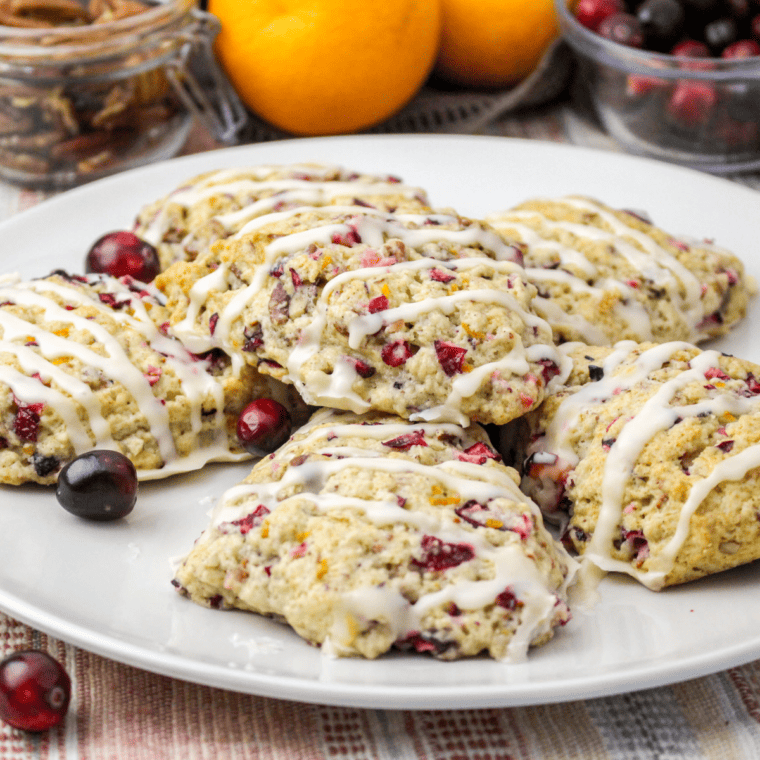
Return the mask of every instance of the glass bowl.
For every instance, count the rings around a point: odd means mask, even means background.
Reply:
[[[597,115],[606,132],[628,151],[720,174],[760,169],[760,56],[741,59],[697,58],[679,57],[632,48],[606,39],[586,28],[574,18],[566,0],[554,0],[562,36],[575,52],[579,67],[579,76]]]
[[[119,19],[118,9],[132,0],[102,0],[115,13],[98,22],[79,25],[0,26],[0,178],[24,186],[40,188],[64,188],[172,156],[182,148],[195,116],[202,119],[220,142],[233,144],[246,121],[246,112],[216,64],[211,47],[219,27],[216,18],[196,8],[196,0],[171,0],[149,5],[148,9]]]

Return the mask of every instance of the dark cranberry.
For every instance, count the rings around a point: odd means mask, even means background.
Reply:
[[[722,57],[728,59],[747,58],[760,56],[760,43],[753,40],[746,40],[740,40],[729,45],[722,52]]]
[[[156,249],[150,244],[128,231],[118,231],[105,234],[95,242],[86,256],[85,271],[89,273],[103,273],[116,277],[128,275],[143,282],[150,282],[156,277],[160,270],[160,265]]]
[[[100,521],[108,521],[121,518],[131,513],[136,501],[138,484],[135,466],[126,456],[117,451],[105,450],[94,450],[80,455],[63,467],[58,478],[56,496],[60,504],[69,512],[83,518]]]
[[[610,40],[630,47],[641,48],[644,42],[644,36],[641,24],[635,16],[627,13],[616,13],[604,19],[597,29],[599,35]]]
[[[0,662],[0,718],[15,728],[32,732],[46,731],[60,723],[68,709],[71,692],[71,684],[70,679],[63,667],[52,657],[44,652],[36,650],[22,650],[9,655]]]
[[[684,26],[685,16],[683,8],[677,0],[645,0],[637,9],[636,15],[643,29],[647,47],[655,50],[664,51],[669,50],[682,35]]]
[[[694,128],[706,124],[712,116],[718,97],[715,88],[707,82],[691,81],[681,81],[676,86],[667,104],[667,110],[671,117],[684,126]]]
[[[738,28],[736,22],[730,18],[725,17],[714,20],[705,26],[703,34],[704,40],[714,54],[720,54],[726,47],[730,45],[738,39]]]
[[[750,33],[753,39],[760,42],[760,13],[752,18],[750,25]]]
[[[283,405],[273,399],[261,398],[253,401],[248,404],[240,415],[237,424],[237,435],[240,443],[247,452],[257,456],[264,456],[272,452],[284,443],[290,435],[292,424],[290,413]]]
[[[575,10],[575,14],[577,19],[580,23],[595,32],[603,20],[609,16],[626,10],[623,0],[579,0]]]

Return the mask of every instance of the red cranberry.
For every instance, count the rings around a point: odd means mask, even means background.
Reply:
[[[704,42],[688,39],[680,42],[675,45],[670,52],[672,55],[677,56],[693,58],[705,58],[711,55],[710,50]]]
[[[128,231],[116,231],[104,235],[95,242],[88,253],[86,259],[86,273],[104,273],[116,277],[128,275],[142,282],[150,282],[156,277],[160,270],[160,265],[156,249],[150,244]]]
[[[60,504],[69,512],[83,518],[100,521],[106,521],[118,519],[127,515],[132,511],[136,501],[138,484],[135,466],[127,457],[119,452],[107,450],[93,450],[77,457],[63,467],[58,478],[56,496]]]
[[[630,47],[641,48],[644,41],[643,31],[640,23],[636,17],[627,13],[616,13],[602,20],[597,29],[599,35],[613,41]]]
[[[760,56],[760,43],[753,40],[740,40],[729,45],[725,48],[721,54],[723,58],[731,59],[746,58]]]
[[[261,398],[253,401],[248,404],[240,415],[237,424],[237,435],[240,443],[247,452],[257,456],[263,456],[272,452],[283,444],[288,438],[291,432],[292,422],[290,414],[284,406],[275,400],[267,398]]]
[[[718,98],[715,88],[710,83],[695,81],[681,81],[676,86],[667,105],[668,112],[675,120],[687,127],[697,127],[708,122],[711,117]]]
[[[575,14],[577,19],[580,23],[595,32],[603,20],[609,16],[626,10],[623,0],[579,0],[575,10]]]
[[[71,692],[71,681],[63,667],[52,657],[44,652],[36,650],[22,650],[9,655],[0,662],[0,718],[15,728],[33,732],[45,731],[57,725],[66,714],[69,704]]]

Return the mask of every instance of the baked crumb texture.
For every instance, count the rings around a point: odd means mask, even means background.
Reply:
[[[389,415],[321,410],[284,447],[255,465],[248,479],[228,491],[216,507],[209,526],[177,570],[175,585],[195,601],[215,608],[241,608],[284,620],[302,637],[333,655],[375,658],[392,648],[416,650],[448,660],[484,652],[498,659],[520,660],[530,646],[544,643],[570,618],[565,595],[577,565],[544,527],[539,509],[518,490],[516,472],[502,464],[481,427],[475,424],[466,429],[452,423],[412,423]]]

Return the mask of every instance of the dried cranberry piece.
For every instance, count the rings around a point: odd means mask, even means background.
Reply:
[[[403,650],[413,649],[417,652],[422,653],[430,653],[438,657],[455,645],[453,641],[445,642],[436,639],[432,634],[417,632],[416,631],[409,634],[402,639],[397,640],[393,645],[397,648]]]
[[[508,588],[498,594],[495,601],[496,605],[508,610],[513,610],[521,606],[521,604],[511,589]]]
[[[370,300],[368,306],[368,311],[371,313],[376,313],[382,311],[387,310],[389,305],[388,298],[384,295],[380,295]]]
[[[435,340],[434,347],[438,360],[445,374],[450,377],[463,371],[462,368],[467,349],[455,345],[441,340]]]
[[[17,411],[14,420],[14,431],[21,440],[33,442],[37,441],[41,416],[44,406],[41,402],[28,404],[20,401],[14,397],[17,407]]]
[[[209,331],[212,336],[214,335],[219,318],[219,313],[213,313],[209,318]]]
[[[224,533],[223,526],[230,525],[239,528],[239,532],[243,535],[247,534],[251,530],[261,525],[267,515],[270,514],[270,510],[263,505],[258,505],[256,509],[251,513],[242,518],[226,523],[222,523],[218,528]]]
[[[355,227],[349,227],[348,231],[341,233],[334,233],[331,238],[332,243],[349,247],[362,243],[361,238]]]
[[[420,543],[422,554],[420,559],[412,558],[411,562],[412,566],[422,571],[443,571],[457,566],[474,558],[476,553],[471,545],[464,543],[448,543],[430,535],[424,535]]]
[[[69,512],[83,518],[100,521],[108,521],[118,519],[127,515],[133,510],[137,497],[138,483],[135,465],[125,456],[118,451],[104,450],[94,450],[78,456],[64,466],[59,475],[56,493],[57,501]]]
[[[102,273],[117,277],[128,275],[142,282],[151,282],[160,271],[160,262],[155,247],[129,231],[117,231],[108,233],[99,238],[93,245],[86,256],[85,269],[86,273]]]
[[[438,269],[432,269],[430,272],[430,276],[432,280],[446,284],[456,279],[456,275],[455,275],[450,272]]]
[[[359,376],[365,379],[371,377],[376,373],[376,369],[363,360],[348,356],[344,356],[343,359],[353,366]]]
[[[383,445],[396,450],[407,451],[413,446],[419,446],[428,447],[424,433],[421,429],[407,434],[404,434],[388,441],[383,442]]]
[[[403,340],[398,340],[391,343],[385,344],[381,350],[381,358],[386,365],[393,367],[397,367],[403,365],[412,355],[412,349],[409,343]]]
[[[241,444],[246,451],[256,456],[263,456],[272,452],[284,443],[290,435],[292,424],[290,413],[283,405],[273,399],[261,398],[250,402],[241,413],[237,422],[237,435]]]
[[[501,456],[488,445],[482,442],[479,442],[469,447],[462,452],[458,452],[457,456],[460,461],[465,461],[477,464],[483,464],[490,459],[501,461]]]
[[[31,732],[45,731],[59,724],[67,712],[71,694],[71,680],[62,665],[47,653],[37,650],[22,650],[13,653],[0,661],[0,718],[15,728]]]
[[[546,358],[538,360],[538,363],[542,368],[541,373],[545,384],[548,384],[551,379],[559,374],[560,371],[558,365],[553,360]]]
[[[301,277],[299,273],[294,269],[290,268],[289,270],[291,278],[292,283],[294,288],[297,288],[301,286],[303,282]]]
[[[760,394],[760,383],[755,377],[752,373],[748,373],[746,380],[747,388],[753,395]]]

